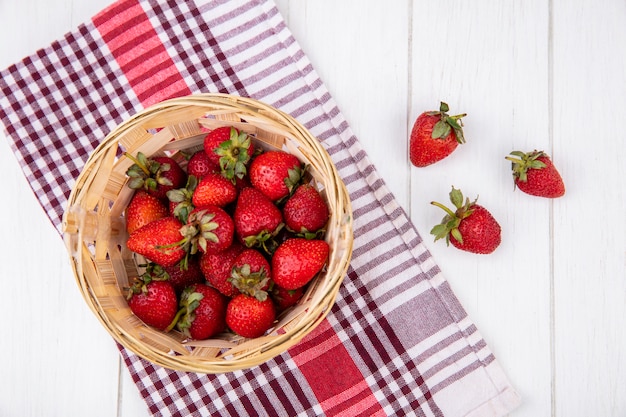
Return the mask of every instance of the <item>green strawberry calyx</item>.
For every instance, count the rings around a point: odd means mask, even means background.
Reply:
[[[231,277],[227,280],[242,293],[254,297],[260,301],[264,301],[268,297],[268,293],[264,289],[269,283],[270,277],[264,267],[262,267],[257,271],[252,272],[250,264],[245,264],[241,266],[233,266],[231,273]]]
[[[251,157],[249,153],[250,146],[252,146],[251,138],[244,132],[239,132],[234,128],[231,127],[229,139],[221,143],[215,151],[216,154],[220,156],[219,161],[222,174],[224,177],[234,182],[237,178],[241,179],[246,175],[247,171],[246,164],[250,161]]]
[[[193,290],[193,287],[188,287],[182,292],[179,304],[180,309],[178,311],[175,318],[170,326],[172,326],[170,329],[176,326],[185,336],[190,337],[189,329],[195,319],[195,311],[204,297],[204,295]]]
[[[162,164],[152,159],[148,158],[145,154],[138,152],[136,157],[126,152],[123,154],[134,162],[125,173],[129,178],[128,186],[132,189],[136,189],[155,190],[158,185],[171,186],[172,184],[171,180],[163,175],[163,173],[170,170],[171,166],[167,163]]]
[[[512,173],[515,178],[520,181],[525,182],[527,181],[527,172],[531,169],[541,169],[546,167],[546,164],[538,159],[540,157],[548,157],[543,151],[535,151],[527,153],[519,151],[514,151],[509,154],[513,156],[506,156],[505,159],[511,161],[512,165]]]
[[[463,244],[463,238],[458,228],[462,220],[470,216],[473,212],[472,206],[476,203],[478,197],[472,202],[470,202],[469,198],[464,199],[462,192],[452,186],[452,190],[449,194],[450,200],[457,210],[453,211],[440,203],[434,201],[430,203],[444,210],[446,213],[441,223],[433,227],[430,233],[435,236],[435,241],[445,238],[447,246],[450,242],[450,234],[460,243]]]
[[[463,124],[461,119],[467,115],[466,113],[451,116],[446,113],[450,110],[448,104],[444,102],[440,102],[440,107],[439,111],[433,111],[426,113],[431,116],[440,116],[440,120],[434,125],[431,136],[434,139],[446,139],[451,132],[454,131],[457,142],[461,144],[465,143],[465,140],[462,128]]]
[[[207,246],[207,242],[219,243],[219,238],[215,232],[220,226],[219,222],[213,221],[216,213],[206,210],[200,210],[190,214],[188,217],[188,221],[181,229],[181,234],[184,238],[183,248],[187,250],[192,255],[197,253],[199,248],[206,252]]]
[[[266,229],[255,235],[250,235],[243,238],[243,242],[246,247],[251,248],[260,248],[266,253],[271,256],[279,245],[275,239],[284,226],[284,222],[281,222],[272,233]]]
[[[189,215],[194,208],[192,201],[193,194],[198,184],[198,179],[193,175],[189,175],[187,181],[187,185],[183,188],[170,190],[165,194],[170,202],[177,203],[173,211],[173,215],[180,220],[183,224],[187,223]]]

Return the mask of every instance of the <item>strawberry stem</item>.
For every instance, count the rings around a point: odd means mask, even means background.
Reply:
[[[508,156],[506,156],[505,159],[512,162],[517,163],[522,163],[523,161],[521,159],[515,158]]]
[[[167,333],[168,332],[172,330],[176,325],[182,314],[186,311],[186,307],[181,307],[177,312],[173,320],[172,321],[164,331]]]
[[[438,207],[442,209],[448,214],[452,217],[454,217],[457,215],[453,212],[447,207],[440,203],[433,201],[432,200],[430,204],[431,204]]]
[[[125,156],[132,160],[146,175],[150,176],[151,174],[147,167],[142,163],[135,157],[128,153],[129,152],[124,152],[124,156]]]

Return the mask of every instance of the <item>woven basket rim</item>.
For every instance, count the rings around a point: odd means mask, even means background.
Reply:
[[[206,373],[220,373],[252,368],[284,352],[312,331],[329,314],[349,265],[353,245],[351,204],[348,192],[329,155],[320,142],[294,117],[267,104],[251,98],[219,93],[204,93],[164,100],[134,114],[116,126],[89,156],[71,191],[63,217],[63,234],[78,287],[85,301],[101,323],[117,342],[137,355],[157,365],[176,370]],[[166,334],[146,326],[133,315],[125,301],[120,286],[137,269],[124,242],[123,211],[132,193],[125,189],[127,161],[119,156],[121,150],[133,153],[141,150],[149,156],[165,152],[174,153],[178,150],[198,145],[201,124],[214,125],[235,125],[239,128],[253,132],[254,139],[263,146],[281,148],[294,153],[307,164],[314,182],[323,191],[331,212],[326,237],[331,249],[327,268],[315,279],[302,302],[279,320],[274,330],[258,339],[218,337],[207,341],[187,341],[177,332]]]

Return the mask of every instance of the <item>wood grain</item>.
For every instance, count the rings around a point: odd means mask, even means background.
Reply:
[[[626,415],[625,332],[621,323],[626,314],[626,191],[623,185],[625,142],[621,135],[621,119],[626,110],[626,55],[622,52],[626,39],[626,4],[619,0],[590,1],[538,0],[503,2],[484,0],[478,2],[405,0],[393,2],[277,0],[278,9],[330,91],[385,182],[407,212],[453,288],[523,398],[523,404],[511,417],[578,416],[620,417]],[[0,178],[6,178],[10,200],[3,206],[0,227],[4,236],[15,236],[15,240],[0,242],[0,276],[4,282],[5,300],[0,306],[6,325],[0,353],[3,381],[0,386],[0,416],[101,416],[136,417],[149,414],[113,343],[81,300],[68,264],[64,247],[33,196],[5,140],[0,140]],[[26,0],[19,2],[0,2],[0,66],[5,67],[62,35],[110,3],[104,0],[90,2]],[[446,202],[452,184],[490,209],[503,228],[503,244],[490,256],[470,255],[433,240],[428,231],[444,214],[428,203],[433,200]],[[453,113],[465,112],[466,143],[449,158],[428,168],[413,168],[408,161],[408,134],[418,113],[438,107],[440,99],[448,102]],[[503,157],[514,149],[529,150],[536,148],[550,153],[566,181],[567,195],[555,201],[538,199],[513,190],[510,167]],[[24,247],[43,247],[36,263]]]

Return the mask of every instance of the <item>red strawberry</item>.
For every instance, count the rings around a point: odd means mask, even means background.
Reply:
[[[251,163],[249,175],[253,187],[257,188],[271,200],[276,201],[288,196],[300,182],[302,175],[302,171],[301,162],[293,155],[283,151],[267,151],[256,157]]]
[[[153,262],[165,267],[175,265],[185,257],[186,252],[180,244],[184,240],[181,234],[182,223],[177,219],[169,216],[154,221],[138,229],[131,233],[127,241],[127,246],[130,250],[143,256]]]
[[[247,164],[254,153],[254,145],[250,137],[244,132],[240,132],[234,128],[225,126],[217,128],[207,134],[203,143],[205,152],[211,161],[215,164],[219,166],[223,176],[228,179],[243,178],[247,172]]]
[[[178,188],[183,187],[186,181],[186,173],[174,159],[164,156],[159,156],[147,158],[143,153],[139,152],[136,158],[127,153],[124,154],[135,162],[126,172],[130,179],[128,184],[131,189],[143,189],[158,198],[165,200],[167,191]]]
[[[201,270],[198,257],[193,256],[188,258],[185,265],[178,264],[170,267],[165,267],[164,270],[168,276],[168,280],[172,285],[177,293],[179,294],[187,287],[194,284],[204,283],[205,278]]]
[[[232,219],[222,208],[215,206],[205,206],[203,207],[194,209],[188,216],[188,221],[181,230],[181,234],[184,236],[185,240],[184,246],[188,246],[190,255],[199,252],[220,252],[230,247],[233,241],[234,233],[234,224]]]
[[[323,228],[327,223],[329,216],[328,206],[319,193],[311,184],[303,184],[297,188],[293,195],[288,199],[283,208],[283,214],[286,227],[291,231],[310,239],[317,237],[319,231],[323,234]]]
[[[274,282],[278,285],[286,289],[291,290],[305,286],[322,268],[328,259],[329,251],[329,246],[326,241],[317,239],[313,240],[309,240],[302,238],[291,238],[283,242],[276,250],[272,258],[272,274]]]
[[[141,227],[153,221],[168,216],[168,209],[164,202],[142,190],[137,190],[133,196],[125,212],[126,224],[126,228],[129,234]]]
[[[228,304],[226,314],[226,322],[229,328],[237,334],[243,337],[249,338],[253,338],[261,336],[271,327],[274,322],[276,314],[274,305],[269,297],[262,301],[250,296],[244,294],[240,294],[233,298]]]
[[[175,324],[175,320],[178,307],[178,300],[174,289],[170,283],[166,281],[151,281],[147,283],[139,279],[128,292],[128,305],[133,313],[146,324],[161,330],[169,331]]]
[[[188,175],[192,175],[199,179],[201,179],[205,175],[211,172],[219,171],[219,165],[213,161],[211,161],[205,151],[201,150],[194,153],[189,160],[187,166],[187,171]]]
[[[229,281],[242,293],[258,298],[260,300],[267,298],[267,291],[269,287],[271,276],[271,270],[270,265],[264,256],[258,251],[254,249],[244,249],[237,257],[234,261]]]
[[[197,284],[185,289],[182,294],[180,302],[181,310],[181,315],[177,322],[177,327],[181,332],[187,336],[197,340],[204,340],[226,330],[226,324],[225,320],[227,304],[227,299],[215,289],[203,284]]]
[[[565,195],[565,185],[558,171],[547,154],[542,151],[535,151],[527,153],[516,151],[510,152],[515,157],[506,157],[506,159],[512,162],[512,168],[515,186],[524,192],[530,195],[549,198],[557,198]]]
[[[240,240],[246,247],[260,246],[269,249],[268,245],[273,237],[279,232],[283,225],[282,218],[282,214],[279,208],[262,193],[254,187],[242,189],[238,197],[233,217],[235,225],[235,229]]]
[[[434,163],[443,159],[452,153],[459,144],[465,143],[462,128],[462,123],[461,118],[467,115],[465,114],[450,116],[446,113],[449,109],[446,103],[440,102],[440,111],[431,111],[422,113],[415,121],[410,137],[410,159],[413,165],[417,167],[424,167]]]
[[[232,267],[237,257],[245,248],[237,242],[233,242],[232,246],[221,252],[215,252],[203,253],[200,258],[200,267],[205,278],[210,284],[223,294],[229,297],[239,294],[239,290],[233,286],[229,279],[230,279],[232,271]]]
[[[449,198],[456,208],[455,212],[436,202],[430,203],[443,209],[447,214],[443,219],[441,224],[434,226],[430,233],[435,236],[435,241],[442,238],[459,249],[473,253],[484,254],[492,253],[501,243],[501,228],[490,212],[483,207],[466,199],[464,204],[462,192],[452,187]]]
[[[229,180],[225,178],[220,174],[216,173],[208,173],[199,182],[193,194],[192,202],[195,207],[203,207],[209,205],[223,207],[230,203],[235,201],[237,197],[237,190],[234,184]]]
[[[288,290],[277,285],[273,285],[270,295],[276,307],[277,312],[281,312],[290,307],[296,304],[302,297],[304,293],[304,286],[293,290]]]

